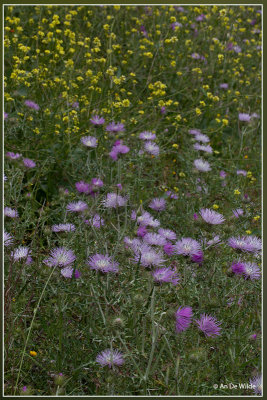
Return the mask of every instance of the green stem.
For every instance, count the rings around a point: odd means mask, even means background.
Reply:
[[[51,272],[49,276],[43,289],[39,299],[36,307],[34,310],[33,316],[29,330],[24,347],[20,363],[19,368],[18,374],[14,391],[14,396],[16,393],[20,376],[24,358],[26,350],[32,329],[35,318],[41,301],[45,292],[47,286],[53,273],[56,268],[56,265]]]

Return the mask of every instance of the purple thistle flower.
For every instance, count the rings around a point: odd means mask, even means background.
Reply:
[[[93,189],[97,189],[102,187],[103,185],[103,181],[101,179],[97,178],[92,178],[91,183],[91,184],[93,187]]]
[[[20,153],[8,152],[6,154],[7,157],[13,160],[15,160],[21,157],[22,155]]]
[[[192,312],[192,308],[188,306],[184,307],[179,307],[175,314],[176,318],[176,329],[177,333],[179,333],[188,329],[192,321],[192,317],[193,313]]]
[[[199,264],[200,265],[202,264],[204,257],[203,251],[198,251],[198,252],[192,255],[191,257],[191,261]]]
[[[218,236],[214,236],[214,238],[208,241],[207,244],[208,247],[214,245],[215,245],[221,242],[220,237]]]
[[[166,206],[166,202],[164,198],[156,198],[152,199],[152,200],[149,205],[150,208],[156,211],[162,211],[164,210]]]
[[[219,213],[213,210],[207,209],[201,209],[200,212],[201,217],[205,220],[204,221],[208,223],[213,225],[217,225],[222,223],[226,220],[225,219],[222,214]]]
[[[119,264],[113,261],[110,256],[106,255],[99,254],[95,254],[89,258],[88,262],[87,262],[91,269],[103,272],[104,273],[112,272],[116,273],[119,271],[118,266]]]
[[[85,181],[82,181],[75,183],[75,186],[78,192],[83,193],[84,193],[88,194],[90,191],[90,186],[89,184],[84,182]]]
[[[156,227],[160,226],[160,222],[156,219],[155,220],[149,212],[144,212],[142,215],[137,218],[137,223],[142,226],[148,226],[156,228]]]
[[[241,175],[246,176],[247,175],[247,171],[243,170],[238,170],[236,171],[237,175]]]
[[[106,131],[111,132],[123,132],[125,130],[124,125],[123,123],[117,123],[117,124],[114,122],[109,123],[106,127]]]
[[[76,229],[75,225],[68,223],[67,224],[63,224],[53,225],[52,227],[52,231],[55,232],[72,232],[76,230]]]
[[[71,105],[72,108],[79,109],[79,102],[75,101],[77,102],[73,102]]]
[[[36,165],[36,163],[32,160],[28,158],[23,158],[23,162],[26,167],[29,168],[34,168]]]
[[[200,55],[197,53],[192,53],[191,56],[192,59],[200,59]]]
[[[260,239],[255,236],[244,236],[242,237],[231,237],[228,241],[228,245],[233,248],[239,250],[243,251],[252,252],[252,253],[261,251],[262,244]]]
[[[168,191],[167,190],[166,195],[172,199],[177,200],[178,199],[178,195],[174,193],[170,192],[172,191]]]
[[[244,213],[243,209],[239,208],[237,209],[232,210],[235,217],[238,218],[244,214]]]
[[[76,201],[78,202],[72,202],[67,205],[67,211],[72,212],[81,212],[85,211],[88,207],[88,206],[85,202],[81,201]]]
[[[156,134],[155,134],[150,131],[144,131],[140,133],[139,138],[143,140],[151,141],[156,139]]]
[[[249,122],[251,118],[249,114],[243,113],[239,113],[239,119],[240,121]]]
[[[170,268],[159,268],[161,269],[156,269],[152,274],[155,281],[161,283],[165,282],[168,283],[172,283],[174,286],[177,285],[180,279],[176,271]]]
[[[207,135],[199,133],[200,134],[197,134],[195,135],[194,140],[199,141],[204,143],[208,143],[210,140],[210,139]]]
[[[176,240],[176,233],[169,229],[165,229],[161,228],[158,231],[158,232],[160,235],[168,240]]]
[[[120,140],[119,143],[115,143],[110,153],[109,154],[111,158],[115,161],[117,161],[118,154],[125,154],[129,152],[130,150],[131,149],[127,146],[125,144],[124,146]]]
[[[100,228],[100,227],[105,225],[105,222],[103,218],[101,218],[99,214],[95,214],[91,220],[90,221],[93,227],[94,226],[96,228]]]
[[[196,169],[202,172],[207,172],[211,170],[210,164],[206,161],[205,161],[202,159],[197,159],[194,161],[194,165]]]
[[[211,316],[206,314],[202,314],[199,320],[196,320],[198,327],[205,335],[207,337],[212,337],[222,334],[220,333],[221,327],[219,326],[221,323],[222,322],[218,322],[215,318]]]
[[[219,87],[222,89],[226,89],[224,90],[228,89],[229,85],[226,83],[221,83]]]
[[[203,151],[207,153],[212,154],[213,152],[213,150],[211,146],[209,145],[202,145],[198,143],[195,143],[193,147],[194,149],[199,151]]]
[[[193,216],[194,220],[198,220],[199,218],[198,214],[196,213],[194,213]]]
[[[165,261],[163,257],[163,253],[160,251],[155,250],[150,246],[148,244],[144,243],[144,244],[139,245],[134,257],[134,262],[137,263],[140,261],[140,264],[144,267],[150,267],[154,266],[157,267],[162,265]]]
[[[191,256],[198,253],[200,250],[201,252],[201,246],[199,242],[191,238],[182,238],[182,239],[176,242],[174,246],[175,246],[175,252],[176,254],[180,254],[186,256]]]
[[[116,184],[116,187],[120,190],[122,190],[122,185],[119,183],[120,184]]]
[[[165,238],[158,234],[153,232],[148,232],[143,238],[144,242],[145,242],[151,245],[162,246],[164,246],[166,243],[167,242]]]
[[[107,349],[98,354],[96,358],[96,362],[102,366],[102,367],[106,366],[110,366],[108,367],[111,368],[116,365],[119,366],[120,366],[125,363],[124,362],[123,354],[116,350]]]
[[[144,148],[146,152],[155,156],[158,156],[160,151],[159,150],[159,146],[158,146],[154,143],[150,141],[147,141],[144,146]]]
[[[51,267],[54,266],[65,267],[71,264],[75,261],[76,257],[73,251],[69,250],[64,247],[56,247],[50,252],[50,256],[49,258],[44,260],[43,262],[47,265]]]
[[[74,269],[72,267],[68,266],[64,268],[62,268],[60,272],[63,277],[68,278],[72,278],[73,273]]]
[[[222,179],[226,179],[225,178],[227,175],[227,173],[223,170],[221,170],[220,172],[220,176]]]
[[[240,46],[237,45],[233,47],[233,49],[237,54],[241,52],[242,50]]]
[[[144,26],[142,25],[141,24],[140,29],[141,33],[146,37],[148,36],[148,34]]]
[[[105,119],[104,118],[97,115],[96,115],[94,116],[90,119],[90,121],[91,123],[97,126],[100,125],[104,124],[105,123]]]
[[[5,121],[8,117],[8,113],[4,112],[4,119]]]
[[[26,258],[30,255],[31,251],[28,247],[21,246],[11,252],[11,255],[14,260],[14,261],[18,261],[24,259],[28,259]]]
[[[116,193],[108,193],[106,197],[103,201],[103,203],[104,207],[109,208],[114,208],[118,207],[125,206],[127,202],[127,198],[121,196]]]
[[[250,384],[251,384],[253,388],[254,394],[262,396],[262,376],[260,375],[258,375],[250,379]]]
[[[24,104],[30,108],[34,109],[38,111],[40,109],[39,105],[34,102],[30,100],[25,100]]]
[[[98,140],[95,137],[91,136],[86,136],[81,138],[81,142],[84,146],[92,148],[96,148],[98,144]]]
[[[256,334],[252,334],[250,337],[251,340],[256,340],[258,335]]]
[[[169,256],[171,256],[174,252],[174,246],[171,242],[167,242],[164,246],[163,249],[165,253]]]
[[[240,262],[234,262],[233,264],[232,262],[231,268],[233,273],[238,275],[242,275],[243,274],[245,269],[244,268],[244,264]]]
[[[166,107],[164,106],[160,108],[160,110],[161,114],[165,114],[166,112]]]
[[[12,245],[14,241],[13,237],[9,232],[8,234],[5,230],[4,232],[4,246],[7,246],[5,247]]]
[[[204,14],[202,14],[195,18],[196,21],[199,22],[203,21],[206,17]]]
[[[147,234],[147,230],[145,226],[139,226],[137,232],[137,236],[142,237],[143,237]]]
[[[244,262],[246,263],[243,263],[244,268],[244,272],[243,273],[245,278],[248,279],[252,280],[256,280],[260,279],[260,275],[261,275],[260,269],[257,264],[249,262]]]
[[[15,218],[19,217],[19,216],[18,212],[14,209],[12,209],[9,207],[5,207],[4,210],[4,215],[9,217],[11,218]]]
[[[81,272],[80,271],[76,269],[74,273],[74,275],[75,279],[79,279],[81,276]]]

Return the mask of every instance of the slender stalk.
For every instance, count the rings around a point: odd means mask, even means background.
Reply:
[[[42,299],[45,292],[47,286],[51,278],[53,273],[56,268],[56,265],[52,270],[49,276],[43,289],[39,299],[36,307],[34,310],[33,316],[29,330],[24,347],[20,363],[19,368],[18,374],[16,382],[14,392],[14,396],[16,393],[20,376],[24,358],[26,350],[32,329],[35,318],[40,305]]]

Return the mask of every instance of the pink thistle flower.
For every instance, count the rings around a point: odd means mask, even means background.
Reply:
[[[221,334],[220,332],[221,328],[219,325],[222,323],[220,322],[219,322],[213,317],[209,315],[203,314],[202,313],[199,320],[196,320],[198,327],[204,334],[207,337],[212,337],[217,336]]]
[[[97,115],[96,115],[94,116],[90,119],[90,121],[91,123],[97,126],[100,125],[104,124],[105,123],[105,119],[104,118]]]
[[[176,318],[176,329],[177,333],[179,333],[188,329],[192,321],[192,317],[193,313],[192,312],[192,308],[188,306],[184,307],[179,307],[175,314]]]
[[[102,367],[107,366],[110,368],[111,368],[116,365],[116,366],[120,366],[124,364],[124,361],[123,354],[116,350],[107,349],[103,351],[96,357],[96,362],[102,366]]]

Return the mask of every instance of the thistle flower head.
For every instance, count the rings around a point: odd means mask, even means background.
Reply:
[[[88,261],[88,265],[92,268],[91,269],[100,271],[104,273],[106,273],[111,272],[116,273],[119,271],[118,266],[119,264],[113,261],[110,256],[106,255],[98,254],[94,254],[96,255],[91,256]]]
[[[68,266],[74,262],[76,258],[76,257],[73,251],[69,250],[64,247],[55,247],[50,253],[50,257],[42,262],[51,267],[54,266],[64,267]]]
[[[20,153],[8,152],[6,154],[7,157],[13,160],[15,160],[21,157],[22,155]]]
[[[96,148],[98,144],[98,140],[95,137],[91,136],[86,136],[81,138],[81,142],[84,146],[92,148]]]
[[[36,165],[36,163],[32,160],[28,158],[23,158],[23,162],[25,166],[25,167],[30,168],[34,168]]]
[[[151,267],[155,266],[156,267],[160,266],[164,264],[165,260],[163,257],[163,253],[160,251],[155,250],[150,246],[145,243],[140,246],[139,247],[138,251],[135,252],[134,261],[136,263],[140,262],[140,264],[144,267]]]
[[[155,220],[149,212],[143,212],[143,213],[141,216],[137,217],[137,223],[142,226],[148,226],[156,228],[156,227],[160,226],[160,222],[156,219]]]
[[[105,123],[105,119],[104,118],[97,115],[94,115],[90,120],[91,123],[95,125],[101,125]]]
[[[67,205],[66,209],[70,212],[81,212],[85,211],[88,207],[88,206],[85,202],[81,201],[76,201],[78,202],[72,202]]]
[[[143,238],[144,242],[145,242],[151,245],[162,246],[164,246],[167,242],[166,238],[163,237],[159,234],[152,232],[150,232],[146,234],[145,235]]]
[[[225,220],[225,219],[222,214],[219,213],[213,210],[209,209],[205,208],[207,209],[202,209],[200,210],[200,214],[204,221],[210,224],[215,225],[223,223]]]
[[[14,241],[13,237],[9,232],[8,234],[5,230],[4,232],[4,246],[7,246],[5,247],[12,245]]]
[[[155,134],[150,131],[144,131],[140,133],[139,138],[143,140],[151,141],[156,139],[156,134]]]
[[[220,322],[218,322],[215,318],[211,316],[206,314],[202,314],[199,320],[196,320],[198,327],[205,335],[207,337],[212,337],[217,336],[221,334],[220,332],[221,328],[219,325],[222,323]]]
[[[23,246],[18,247],[18,248],[11,252],[11,255],[15,261],[18,261],[22,259],[28,259],[26,258],[30,255],[31,251],[29,248],[24,246]]]
[[[9,217],[11,218],[15,218],[19,217],[18,212],[14,209],[9,208],[11,207],[5,207],[4,210],[4,215]]]
[[[150,141],[147,141],[144,146],[144,148],[146,152],[155,156],[158,156],[160,151],[159,150],[159,146],[157,146],[154,142]]]
[[[201,251],[201,246],[199,242],[191,238],[182,238],[182,239],[176,242],[174,246],[174,251],[176,254],[180,254],[186,256],[191,256]]]
[[[103,201],[103,203],[104,207],[109,208],[115,208],[125,206],[127,202],[127,198],[121,196],[116,193],[108,193],[106,197]]]
[[[169,229],[165,229],[161,228],[158,230],[158,234],[167,239],[168,240],[176,240],[176,233]]]
[[[117,124],[114,122],[109,123],[106,127],[106,131],[111,132],[123,132],[125,130],[124,125],[123,123],[117,123]]]
[[[161,269],[156,269],[152,274],[155,281],[161,283],[165,282],[168,283],[172,283],[174,286],[177,285],[180,279],[176,271],[170,268],[159,268]]]
[[[25,100],[24,104],[28,107],[34,109],[38,111],[40,109],[39,105],[34,102],[30,100]]]
[[[195,145],[193,146],[195,150],[207,152],[206,153],[212,154],[213,152],[213,150],[211,146],[209,145],[202,145],[198,143],[195,143],[197,144],[193,144]]]
[[[52,231],[55,232],[72,232],[76,230],[76,229],[75,225],[68,223],[64,224],[62,224],[54,225],[52,227]]]
[[[107,349],[98,354],[96,358],[96,362],[102,366],[102,367],[106,366],[110,366],[108,367],[111,368],[116,365],[116,366],[120,366],[125,363],[123,356],[124,355],[117,350]]]
[[[150,208],[156,211],[162,211],[164,210],[166,206],[166,202],[164,198],[156,198],[152,199],[152,200],[149,205]]]
[[[81,182],[77,182],[76,181],[75,186],[78,192],[83,193],[84,193],[88,194],[90,190],[90,186],[89,184],[84,182],[85,181],[79,181]]]
[[[202,159],[197,159],[194,161],[194,165],[196,169],[202,172],[207,172],[211,170],[210,164],[206,161],[205,161]]]
[[[179,307],[175,314],[176,320],[176,329],[177,333],[179,333],[188,329],[192,321],[192,317],[193,313],[192,312],[192,308],[188,306],[184,307]]]
[[[256,395],[262,395],[262,375],[258,375],[250,379],[250,383],[253,387],[253,390]]]
[[[204,143],[208,143],[210,140],[210,139],[207,135],[199,133],[195,135],[194,140]]]

